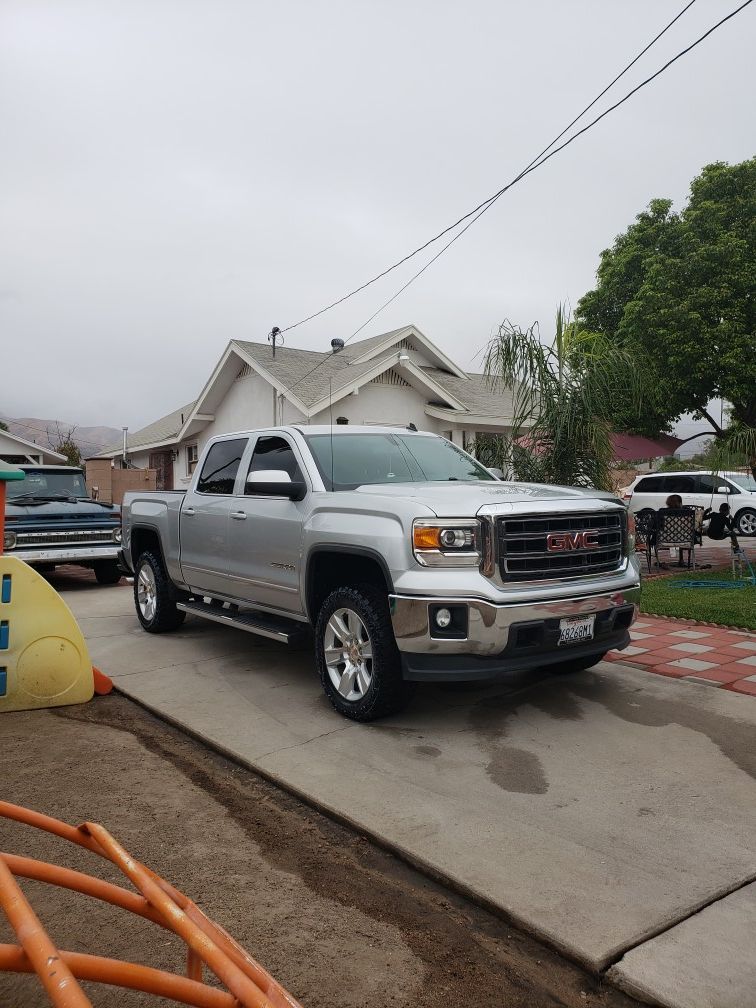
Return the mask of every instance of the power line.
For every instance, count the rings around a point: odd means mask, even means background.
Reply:
[[[345,340],[345,345],[372,321],[390,304],[395,300],[482,216],[501,196],[529,174],[539,168],[599,122],[610,113],[618,108],[639,91],[658,77],[677,61],[697,46],[716,30],[750,4],[752,0],[746,1],[714,25],[692,43],[673,57],[653,74],[640,83],[619,100],[549,153],[540,155],[509,183],[459,220],[402,261],[402,263],[466,220],[465,226],[455,235],[419,270],[394,294],[375,311],[372,316]],[[291,387],[290,392],[313,374],[332,354],[325,353],[319,362]],[[646,51],[692,4],[688,4],[642,52]],[[331,307],[350,297],[374,281],[367,284],[336,302]],[[637,57],[626,67],[624,73],[643,53],[639,53]],[[567,126],[559,135],[560,138],[571,127]],[[328,306],[310,318],[329,310]],[[591,107],[599,99],[600,95],[587,107]],[[376,279],[395,268],[391,267]],[[577,122],[584,112],[572,122]],[[606,93],[610,85],[600,94]],[[545,151],[554,144],[554,140]]]
[[[685,7],[662,29],[564,129],[505,187],[411,252],[369,280],[340,298],[310,315],[280,331],[286,332],[315,319],[326,312],[348,300],[402,265],[463,223],[483,208],[494,201],[535,165],[537,161],[602,98],[632,67],[687,11],[696,1],[690,0]]]
[[[416,273],[361,326],[349,337],[345,340],[346,344],[405,290],[456,241],[509,189],[527,175],[541,166],[583,134],[589,130],[610,113],[620,107],[636,93],[663,73],[674,63],[693,49],[723,24],[750,4],[753,0],[746,0],[741,6],[722,19],[685,49],[677,54],[652,75],[644,80],[613,105],[609,107],[593,120],[547,154],[534,162],[511,182],[470,213],[476,214],[450,241],[445,244],[437,254]]]

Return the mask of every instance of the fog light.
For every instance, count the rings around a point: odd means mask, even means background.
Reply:
[[[445,608],[439,608],[435,615],[435,621],[438,627],[442,629],[448,628],[452,620],[452,615],[449,609]]]
[[[4,531],[4,541],[3,546],[4,550],[11,550],[15,548],[17,540],[16,533],[9,531]]]

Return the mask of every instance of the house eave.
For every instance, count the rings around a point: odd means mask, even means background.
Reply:
[[[143,444],[135,445],[128,445],[126,454],[129,455],[162,448],[172,447],[178,444],[180,439],[177,435],[169,438]],[[115,458],[123,455],[123,450],[121,446],[117,448],[91,457],[94,458]]]
[[[459,378],[468,379],[467,373],[463,370],[441,350],[432,343],[416,325],[410,324],[403,329],[388,337],[382,344],[363,355],[355,359],[352,363],[356,365],[362,363],[380,355],[399,341],[414,335],[427,351],[432,354],[443,367]]]
[[[387,371],[395,368],[399,371],[414,378],[416,384],[409,382],[417,391],[418,384],[425,393],[450,404],[450,410],[466,411],[464,405],[434,379],[430,377],[419,367],[410,362],[399,363],[401,352],[383,358],[371,369],[337,389],[334,389],[332,395],[325,397],[306,410],[306,415],[311,418],[322,412],[331,405],[347,397]]]
[[[426,414],[436,419],[449,420],[460,426],[471,427],[478,429],[485,427],[495,429],[508,430],[512,428],[512,417],[499,417],[490,415],[467,412],[463,413],[429,404],[425,409]]]

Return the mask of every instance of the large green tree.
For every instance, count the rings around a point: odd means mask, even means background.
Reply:
[[[708,421],[716,437],[751,441],[756,424],[756,158],[734,165],[717,163],[707,166],[692,183],[689,202],[680,213],[673,213],[670,200],[655,199],[601,256],[596,287],[579,301],[576,313],[579,324],[608,338],[634,356],[640,368],[653,377],[658,393],[641,423],[632,423],[621,402],[616,409],[615,425],[648,433],[660,432],[683,413],[690,412]],[[720,396],[730,405],[726,422],[708,412],[709,401]]]

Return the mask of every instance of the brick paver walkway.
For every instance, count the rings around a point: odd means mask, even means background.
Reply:
[[[608,653],[607,660],[638,666],[652,672],[670,677],[681,678],[756,696],[756,634],[743,630],[730,630],[708,626],[690,621],[641,615],[631,630],[632,645],[622,651]]]

